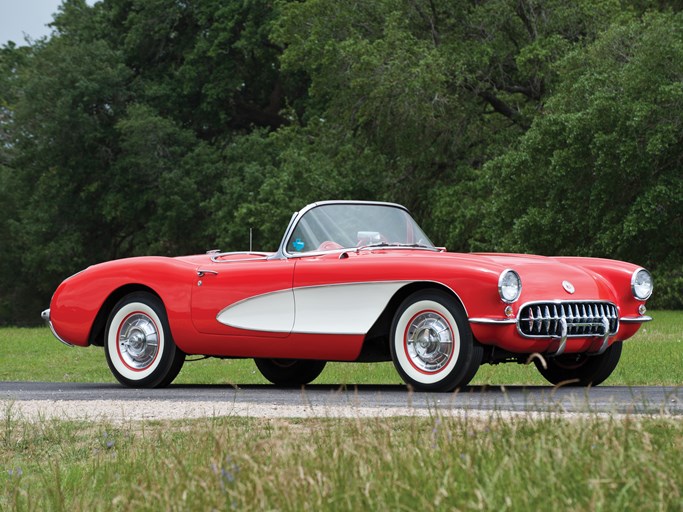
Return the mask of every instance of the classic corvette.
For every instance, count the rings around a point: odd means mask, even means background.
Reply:
[[[551,384],[596,385],[605,380],[618,365],[623,341],[634,335],[642,323],[649,321],[645,305],[653,290],[650,272],[633,264],[606,259],[481,253],[471,254],[452,253],[434,246],[403,206],[389,203],[353,201],[326,201],[308,205],[293,215],[277,252],[218,252],[179,257],[135,257],[94,265],[63,281],[42,316],[58,339],[69,346],[103,345],[109,368],[122,384],[134,387],[157,387],[171,384],[189,354],[227,358],[253,358],[262,374],[275,385],[304,385],[318,377],[327,361],[392,361],[404,382],[419,390],[448,391],[467,385],[482,363],[533,362]]]

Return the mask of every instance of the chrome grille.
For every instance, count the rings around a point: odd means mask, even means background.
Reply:
[[[538,302],[525,304],[520,310],[517,323],[519,331],[523,336],[536,338],[543,337],[563,337],[564,324],[566,326],[566,337],[580,337],[605,336],[605,328],[608,324],[610,336],[616,334],[619,324],[618,308],[613,303],[602,301],[554,301],[552,302]]]

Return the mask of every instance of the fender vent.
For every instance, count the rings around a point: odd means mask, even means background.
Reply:
[[[605,326],[609,325],[610,336],[616,334],[619,324],[618,309],[614,303],[603,301],[554,301],[552,302],[538,302],[525,304],[519,311],[517,323],[519,332],[526,337],[562,337],[562,324],[566,323],[568,337],[588,337],[605,335]]]

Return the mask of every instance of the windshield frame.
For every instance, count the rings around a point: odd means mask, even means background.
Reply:
[[[306,206],[299,211],[294,213],[280,243],[278,250],[273,256],[274,259],[291,258],[297,258],[339,252],[337,253],[356,252],[363,250],[386,249],[420,250],[437,251],[441,250],[434,246],[425,233],[426,240],[432,245],[431,247],[409,246],[387,245],[376,246],[370,245],[354,248],[347,248],[324,250],[320,251],[316,250],[299,253],[297,252],[291,252],[287,250],[287,244],[303,216],[311,210],[322,206],[335,205],[363,205],[395,208],[401,210],[406,213],[419,229],[424,233],[422,229],[412,217],[408,209],[400,204],[386,202],[347,200],[332,200],[313,203]]]

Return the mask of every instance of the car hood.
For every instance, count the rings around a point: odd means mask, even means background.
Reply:
[[[454,258],[465,264],[474,260],[487,265],[491,270],[496,269],[499,273],[506,269],[511,269],[519,273],[522,283],[522,301],[535,299],[530,294],[542,293],[546,300],[575,300],[594,299],[598,297],[605,298],[605,294],[614,295],[610,284],[599,274],[581,265],[581,260],[571,263],[550,257],[533,255],[513,254],[474,253],[466,255],[453,254]]]

